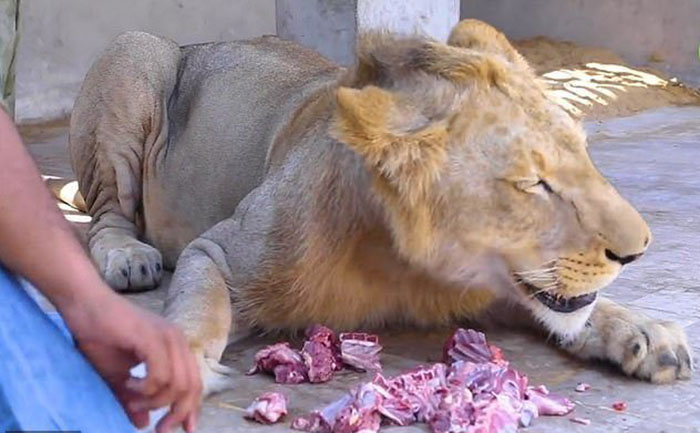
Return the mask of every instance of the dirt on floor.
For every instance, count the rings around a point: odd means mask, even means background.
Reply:
[[[583,46],[568,42],[557,41],[541,37],[515,42],[516,48],[524,55],[534,69],[550,87],[553,95],[566,110],[574,116],[593,120],[631,115],[649,109],[668,106],[693,105],[700,105],[700,91],[684,85],[677,80],[651,68],[630,66],[620,57],[607,49]],[[654,57],[651,62],[660,61]]]

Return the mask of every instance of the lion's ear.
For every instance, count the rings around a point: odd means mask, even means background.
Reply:
[[[458,23],[452,30],[448,40],[448,45],[457,47],[470,49],[484,53],[498,54],[504,57],[513,64],[518,67],[527,70],[531,69],[527,62],[517,50],[513,47],[504,34],[487,23],[474,19],[465,19]]]
[[[367,86],[361,89],[342,87],[337,90],[337,109],[335,115],[334,135],[361,156],[373,171],[398,189],[400,194],[413,200],[428,187],[431,181],[437,176],[440,167],[446,159],[447,129],[445,120],[434,122],[429,121],[397,100],[398,96],[391,92],[374,86]]]

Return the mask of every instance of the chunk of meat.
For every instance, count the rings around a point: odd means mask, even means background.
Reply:
[[[301,383],[307,380],[307,368],[302,357],[300,352],[290,347],[287,342],[274,344],[259,351],[255,356],[255,365],[247,374],[251,375],[261,372],[273,375],[277,383],[292,384],[296,384]]]
[[[426,423],[434,433],[513,433],[520,426],[527,427],[540,415],[563,415],[573,411],[573,404],[567,399],[551,393],[543,386],[533,387],[528,385],[528,378],[510,367],[498,349],[487,344],[484,334],[475,331],[459,329],[445,347],[445,356],[450,365],[440,363],[427,367],[421,367],[394,377],[386,377],[378,373],[373,381],[362,385],[324,408],[294,421],[292,425],[294,429],[315,433],[348,432],[377,432],[381,423],[405,426],[418,422]]]
[[[328,381],[332,378],[334,371],[342,369],[342,363],[339,352],[339,341],[332,330],[322,325],[313,325],[307,329],[306,335],[307,339],[304,344],[301,353],[307,368],[307,375],[311,383],[319,383]]]
[[[467,361],[477,363],[492,362],[498,364],[502,364],[507,363],[504,358],[501,350],[497,347],[488,344],[486,339],[485,334],[471,329],[466,330],[459,328],[446,343],[443,352],[444,363],[450,364],[456,361]]]
[[[296,430],[317,433],[330,433],[333,429],[340,413],[346,408],[353,403],[353,395],[347,394],[341,398],[331,403],[322,409],[314,411],[307,416],[298,418],[293,421],[291,427]]]
[[[568,414],[573,410],[575,406],[573,402],[566,398],[549,392],[549,390],[543,385],[536,387],[528,387],[526,394],[527,399],[534,403],[537,407],[540,415],[555,415],[559,416]]]
[[[380,413],[394,424],[404,426],[419,422],[428,422],[434,415],[444,395],[448,393],[447,375],[449,370],[445,364],[438,363],[430,367],[422,367],[392,378],[386,378],[378,373],[373,382],[381,391],[385,398],[379,408]]]
[[[583,382],[579,382],[575,388],[575,391],[578,392],[582,393],[587,391],[590,389],[591,385],[587,383]]]
[[[339,339],[332,330],[322,325],[312,325],[306,331],[306,338],[301,351],[291,348],[288,343],[278,343],[267,347],[259,351],[255,356],[255,365],[247,374],[253,374],[263,372],[273,375],[278,383],[294,384],[304,382],[318,383],[325,382],[331,379],[335,371],[341,370],[345,366],[361,371],[372,370],[380,370],[379,354],[382,348],[379,342],[378,336],[365,333],[351,333],[341,334]]]
[[[322,325],[316,324],[307,328],[306,333],[307,341],[311,341],[319,343],[326,347],[330,348],[333,355],[333,369],[337,371],[342,370],[343,366],[340,351],[340,340],[335,334],[333,330]]]
[[[336,420],[333,431],[339,433],[361,432],[366,433],[376,432],[380,429],[381,417],[378,409],[381,404],[383,399],[377,390],[375,385],[371,383],[365,383],[350,393],[352,397],[351,403],[341,410]]]
[[[428,421],[431,431],[435,433],[462,432],[467,430],[475,423],[475,407],[473,403],[473,395],[466,391],[462,393],[445,393],[437,406],[434,410]]]
[[[332,378],[335,367],[337,365],[331,349],[321,343],[314,341],[306,341],[303,346],[301,353],[306,369],[309,382],[314,383],[319,383],[326,382]]]
[[[376,334],[356,333],[341,333],[339,337],[340,342],[339,351],[342,362],[347,366],[362,371],[376,371],[381,370],[379,357],[382,347],[379,343],[379,338]]]
[[[275,392],[269,392],[263,394],[254,400],[246,410],[245,417],[260,423],[267,424],[272,424],[277,422],[287,415],[287,400],[283,394]]]
[[[612,407],[614,410],[622,412],[627,410],[627,403],[624,401],[617,401],[612,404]]]

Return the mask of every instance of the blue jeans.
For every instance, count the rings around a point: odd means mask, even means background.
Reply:
[[[132,425],[109,387],[75,347],[60,319],[52,320],[27,293],[16,278],[0,265],[0,433],[10,430],[28,430],[79,431],[83,433],[133,433],[137,431]]]

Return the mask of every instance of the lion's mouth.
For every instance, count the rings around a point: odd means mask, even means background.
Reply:
[[[597,297],[597,291],[574,297],[568,298],[545,291],[531,284],[521,280],[520,282],[532,296],[549,309],[559,313],[570,313],[578,310],[594,302]]]

